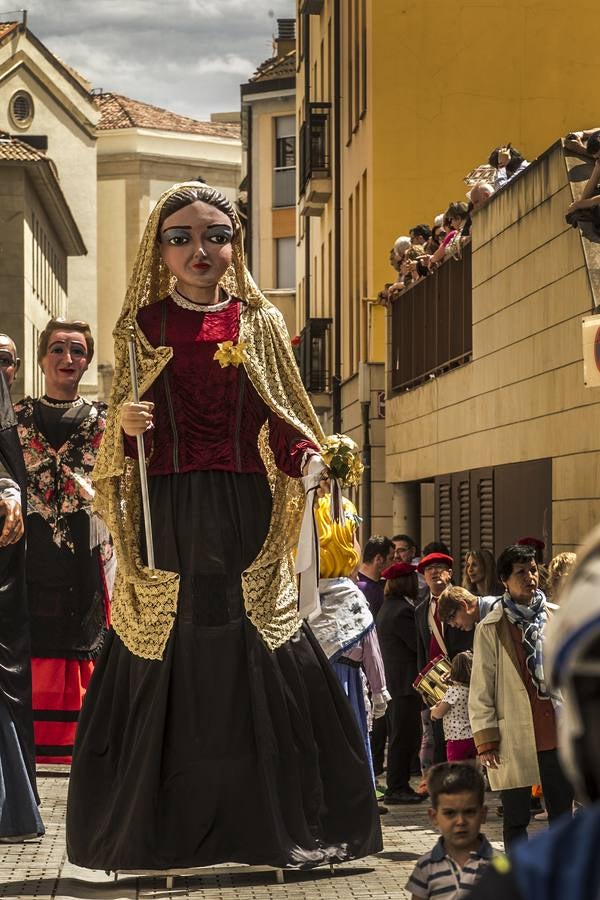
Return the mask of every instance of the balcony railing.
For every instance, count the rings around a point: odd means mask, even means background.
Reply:
[[[278,208],[295,206],[296,202],[295,191],[295,175],[296,171],[295,167],[280,167],[273,170],[273,207]]]
[[[308,113],[307,120],[301,124],[299,138],[300,166],[300,192],[304,193],[308,181],[312,178],[330,178],[330,158],[329,154],[330,140],[330,119],[331,103],[310,102],[308,106]]]
[[[405,291],[392,302],[391,316],[390,385],[392,392],[407,390],[470,360],[472,349],[471,244],[463,245],[461,258],[447,260],[437,270]]]
[[[300,343],[297,349],[297,358],[303,383],[310,394],[321,394],[330,392],[330,369],[328,331],[333,319],[327,318],[309,318],[300,335]]]

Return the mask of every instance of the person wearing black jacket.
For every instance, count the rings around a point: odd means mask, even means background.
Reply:
[[[383,604],[377,616],[376,626],[385,669],[387,688],[392,698],[386,715],[388,727],[387,787],[383,802],[391,804],[419,803],[425,798],[411,788],[409,783],[411,763],[418,749],[420,738],[420,721],[421,701],[412,684],[417,674],[417,652],[414,604],[419,589],[415,566],[405,563],[396,563],[383,571],[382,576],[386,579]]]
[[[431,553],[421,559],[417,568],[424,578],[428,589],[428,594],[415,609],[415,619],[417,638],[417,665],[420,673],[428,663],[440,655],[445,655],[451,660],[459,651],[472,650],[474,633],[444,625],[439,616],[437,608],[439,597],[451,581],[453,560],[449,555],[442,553]],[[432,721],[434,744],[434,763],[446,761],[446,752],[442,720]]]
[[[16,427],[16,421],[4,372],[10,376],[16,369],[16,359],[10,360],[11,348],[3,343],[0,347],[0,366],[3,373],[0,377],[0,632],[2,636],[0,643],[0,841],[12,843],[41,835],[45,832],[38,810],[39,799],[36,785],[31,696],[31,675],[29,621],[25,582],[25,545],[24,528],[27,492],[25,467]]]

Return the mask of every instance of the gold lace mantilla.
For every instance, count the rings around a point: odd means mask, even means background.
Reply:
[[[164,297],[173,288],[173,279],[161,259],[156,239],[161,208],[174,191],[186,186],[199,188],[197,182],[175,185],[161,196],[146,225],[123,308],[113,334],[115,343],[115,372],[106,429],[92,478],[96,489],[95,507],[112,532],[119,564],[112,599],[112,621],[115,631],[133,654],[147,659],[162,659],[177,611],[179,574],[143,566],[140,550],[143,531],[138,462],[125,457],[120,422],[122,404],[132,399],[127,340],[133,326],[135,335],[140,396],[146,392],[172,357],[172,348],[151,346],[136,323],[137,310]],[[240,341],[245,342],[245,368],[251,382],[269,408],[309,440],[319,445],[325,437],[302,384],[281,313],[260,293],[245,265],[239,223],[236,221],[232,264],[221,281],[225,290],[245,301],[240,318]],[[297,590],[293,554],[297,544],[304,505],[302,484],[278,470],[268,444],[268,425],[263,426],[260,439],[260,449],[273,495],[273,507],[267,538],[257,558],[241,576],[246,612],[271,651],[289,639],[301,625],[297,613]]]

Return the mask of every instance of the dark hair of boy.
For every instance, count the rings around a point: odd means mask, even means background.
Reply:
[[[452,659],[450,677],[453,682],[467,686],[470,684],[473,660],[473,655],[471,651],[461,651]]]
[[[475,794],[479,806],[484,805],[485,787],[482,776],[475,767],[464,763],[442,763],[432,767],[429,772],[428,779],[428,790],[430,795],[432,807],[437,809],[441,793],[450,795],[469,792]]]
[[[511,545],[504,550],[500,555],[497,562],[497,571],[499,579],[503,582],[506,582],[512,573],[514,564],[524,562],[535,561],[535,549],[527,545]]]

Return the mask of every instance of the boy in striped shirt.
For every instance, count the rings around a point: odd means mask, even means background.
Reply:
[[[412,895],[412,900],[427,900],[431,898],[443,900],[460,900],[467,897],[472,887],[490,861],[495,852],[487,839],[480,831],[482,824],[486,821],[487,809],[484,803],[484,782],[478,770],[473,766],[463,763],[443,763],[432,768],[429,775],[428,787],[431,800],[430,819],[440,832],[441,836],[431,851],[419,859],[406,886]]]

